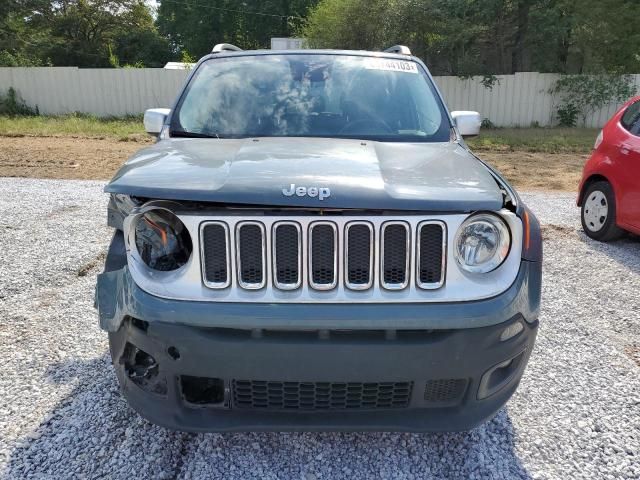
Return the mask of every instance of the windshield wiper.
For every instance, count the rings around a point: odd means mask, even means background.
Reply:
[[[207,134],[195,132],[190,132],[178,130],[170,130],[170,136],[173,137],[196,138],[215,138],[217,139],[224,138],[217,134]]]

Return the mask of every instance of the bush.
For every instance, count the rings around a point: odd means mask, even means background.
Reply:
[[[487,129],[492,130],[497,129],[496,125],[489,119],[488,118],[484,118],[482,121],[481,126],[482,129]]]
[[[43,66],[44,62],[38,58],[30,56],[20,52],[16,53],[5,50],[0,50],[0,66],[5,67],[28,67]]]
[[[0,114],[11,116],[29,116],[38,115],[38,111],[37,107],[34,109],[28,106],[12,86],[5,95],[0,95]]]
[[[603,75],[570,75],[564,76],[558,80],[549,92],[560,97],[560,103],[556,112],[560,122],[569,122],[560,125],[575,126],[578,116],[582,116],[582,122],[584,126],[589,115],[595,112],[603,107],[612,103],[622,103],[632,96],[635,92],[630,75],[601,74]]]
[[[580,110],[577,106],[571,103],[567,103],[567,104],[559,106],[557,110],[557,114],[559,126],[564,127],[575,127],[577,124],[578,117]]]

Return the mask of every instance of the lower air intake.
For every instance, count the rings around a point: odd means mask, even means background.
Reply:
[[[405,408],[409,405],[414,382],[362,383],[349,382],[345,383],[323,382],[298,382],[233,380],[233,394],[234,408],[247,409],[274,410],[336,410],[359,409],[382,409]]]

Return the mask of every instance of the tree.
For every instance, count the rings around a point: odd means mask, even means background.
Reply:
[[[564,126],[574,126],[578,115],[582,115],[582,124],[585,125],[588,117],[598,110],[611,103],[621,103],[629,99],[635,92],[631,79],[628,75],[612,75],[603,74],[599,75],[569,75],[561,77],[555,84],[550,93],[560,97],[560,101],[557,111],[560,122]]]
[[[150,63],[143,54],[155,56],[153,51],[155,47],[164,57],[168,56],[168,43],[164,42],[156,31],[149,8],[140,0],[62,0],[55,3],[50,12],[49,23],[54,40],[48,54],[55,65],[70,65],[104,67],[109,65],[109,52],[118,55],[122,53],[127,56],[126,62],[135,63]],[[136,53],[131,48],[132,42],[140,53]]]
[[[232,43],[246,49],[270,47],[270,37],[289,37],[294,35],[306,14],[309,7],[315,4],[318,0],[276,0],[239,2],[231,0],[160,0],[157,23],[160,30],[169,40],[174,51],[179,52],[185,51],[198,58],[210,52],[215,43]]]
[[[380,49],[386,46],[391,46],[395,37],[402,38],[399,34],[401,27],[401,18],[397,9],[400,2],[385,0],[324,0],[311,9],[307,21],[301,31],[311,47],[324,48],[353,49],[364,49],[371,50]]]
[[[580,62],[577,66],[578,73],[608,72],[631,73],[638,73],[640,69],[640,30],[637,25],[636,19],[640,18],[640,3],[636,0],[581,0],[576,2],[574,38],[574,46],[580,57]]]
[[[301,31],[315,47],[378,48],[394,43],[406,44],[429,64],[435,74],[468,75],[508,74],[520,71],[534,71],[568,73],[607,72],[636,73],[640,70],[640,31],[630,19],[640,16],[640,2],[632,0],[375,0],[368,2],[361,0],[322,0],[310,13]]]
[[[277,36],[305,36],[310,46],[331,48],[380,49],[395,44],[405,44],[426,61],[434,74],[463,76],[509,74],[520,71],[536,71],[572,74],[591,73],[640,73],[640,30],[632,19],[640,18],[640,0],[367,0],[160,0],[156,22],[144,0],[0,0],[0,65],[66,65],[89,66],[132,65],[161,66],[168,60],[190,56],[199,57],[211,51],[213,45],[220,42],[234,43],[242,48],[268,48],[270,38]]]
[[[48,34],[47,30],[38,28],[42,10],[47,8],[49,3],[47,0],[1,0],[0,5],[0,66],[38,66],[46,63],[46,59],[42,57],[41,45],[46,44]]]
[[[46,64],[91,67],[105,67],[110,65],[110,55],[122,55],[126,63],[140,63],[157,66],[161,63],[159,59],[170,56],[168,42],[159,35],[150,11],[143,0],[9,0],[0,7],[0,21],[4,25],[0,32],[0,65],[20,63],[33,64]]]

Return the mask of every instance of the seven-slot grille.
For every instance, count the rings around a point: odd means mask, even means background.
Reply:
[[[405,408],[409,405],[413,386],[413,382],[362,383],[354,382],[339,383],[335,382],[294,382],[243,380],[233,380],[233,404],[235,408],[250,409],[281,410],[331,410],[354,409],[380,409]]]
[[[446,268],[446,228],[444,222],[433,220],[421,222],[414,231],[408,222],[391,220],[383,222],[377,227],[369,221],[349,221],[340,228],[335,222],[322,220],[308,222],[305,226],[293,220],[277,220],[268,229],[261,221],[243,220],[229,226],[223,221],[208,221],[203,223],[200,231],[202,272],[205,285],[210,288],[221,289],[231,287],[232,277],[243,290],[258,290],[264,288],[271,279],[274,287],[280,290],[297,290],[305,284],[315,291],[335,290],[340,280],[348,290],[362,291],[371,289],[377,280],[382,288],[390,291],[407,289],[411,279],[415,277],[415,285],[421,289],[436,289],[443,286]]]

